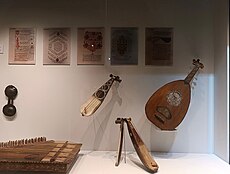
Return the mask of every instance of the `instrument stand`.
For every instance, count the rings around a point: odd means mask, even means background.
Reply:
[[[126,164],[126,156],[127,158],[126,151],[127,153],[126,148],[126,142],[125,144],[126,140],[125,141],[126,137],[124,134],[124,161]]]

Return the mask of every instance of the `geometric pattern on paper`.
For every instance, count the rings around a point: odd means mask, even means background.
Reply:
[[[49,34],[48,56],[48,57],[52,62],[57,63],[61,63],[65,61],[68,57],[68,37],[64,32],[60,31],[55,31]]]

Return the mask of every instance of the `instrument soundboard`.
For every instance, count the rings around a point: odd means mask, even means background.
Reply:
[[[78,144],[65,141],[60,141],[48,140],[44,137],[36,137],[38,138],[27,139],[5,142],[0,143],[0,173],[12,172],[25,173],[29,172],[32,173],[60,173],[64,174],[68,173],[77,159],[78,154],[82,145],[83,144]]]

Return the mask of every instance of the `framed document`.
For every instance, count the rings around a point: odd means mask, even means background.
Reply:
[[[138,63],[138,28],[128,27],[126,28],[112,28],[111,31],[111,65],[137,65]]]
[[[48,28],[43,30],[43,43],[43,64],[46,65],[56,64],[63,65],[69,65],[70,63],[70,28]]]
[[[35,64],[35,49],[36,45],[35,34],[35,29],[31,28],[10,28],[9,31],[9,59],[8,63],[11,64]]]
[[[146,28],[145,31],[145,65],[163,65],[168,66],[173,64],[173,28]]]
[[[104,28],[78,28],[77,37],[77,64],[87,65],[103,65],[104,63]]]

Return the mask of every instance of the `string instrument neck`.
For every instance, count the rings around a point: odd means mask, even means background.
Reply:
[[[201,69],[205,66],[201,63],[200,64],[200,60],[198,58],[197,60],[193,59],[193,65],[195,65],[195,66],[192,70],[186,77],[184,80],[185,84],[190,84],[190,83],[193,79],[195,75],[199,69],[200,67]]]
[[[194,67],[192,71],[188,74],[184,80],[185,84],[190,84],[190,83],[199,69],[199,67]]]

